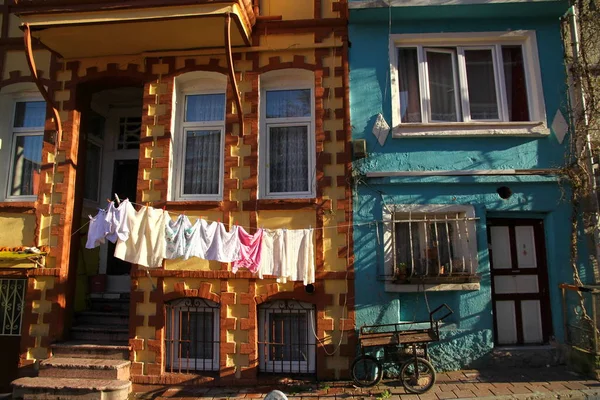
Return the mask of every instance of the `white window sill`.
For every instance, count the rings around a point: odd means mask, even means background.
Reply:
[[[407,293],[427,291],[433,292],[438,291],[476,291],[480,290],[480,282],[468,283],[448,283],[426,284],[402,284],[387,282],[385,282],[385,292]]]
[[[542,122],[497,122],[493,123],[481,122],[458,122],[454,123],[404,123],[393,128],[393,138],[435,137],[471,137],[475,136],[488,137],[523,136],[524,137],[544,137],[550,135],[550,129]]]

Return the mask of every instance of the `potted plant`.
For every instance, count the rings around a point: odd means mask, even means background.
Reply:
[[[399,281],[405,281],[407,277],[407,264],[403,262],[401,262],[397,264],[395,274],[395,279]]]

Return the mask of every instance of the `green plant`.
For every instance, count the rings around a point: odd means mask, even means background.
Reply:
[[[377,398],[378,400],[382,400],[390,398],[392,396],[391,392],[387,389],[385,390],[377,396]]]

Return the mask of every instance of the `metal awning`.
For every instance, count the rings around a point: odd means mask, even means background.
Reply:
[[[181,4],[140,8],[107,7],[90,10],[89,8],[78,10],[77,8],[25,9],[18,13],[23,24],[28,24],[31,30],[32,36],[38,39],[46,46],[66,59],[71,59],[117,55],[131,55],[152,52],[186,50],[204,48],[223,48],[226,44],[222,33],[226,14],[231,16],[231,46],[247,46],[251,44],[250,37],[255,18],[249,0],[232,0],[228,1],[208,1],[204,3],[196,1],[192,4]]]

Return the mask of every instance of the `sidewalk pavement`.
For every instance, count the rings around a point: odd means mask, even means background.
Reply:
[[[267,386],[243,387],[226,387],[166,386],[134,385],[131,399],[140,400],[184,400],[262,399],[272,390],[279,390],[286,394],[289,400],[349,399],[396,400],[431,400],[475,398],[504,400],[513,399],[527,400],[550,399],[600,399],[600,382],[583,377],[562,367],[520,369],[510,368],[496,368],[456,371],[437,374],[437,383],[428,393],[420,395],[407,394],[399,381],[385,380],[378,385],[370,388],[358,388],[348,381],[314,382],[282,379],[280,384]]]

